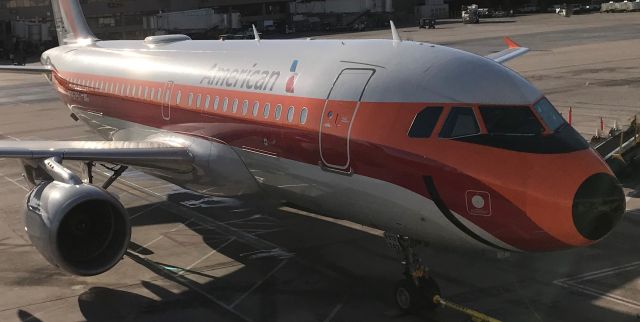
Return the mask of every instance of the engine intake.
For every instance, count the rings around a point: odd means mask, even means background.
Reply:
[[[25,212],[26,229],[33,244],[44,257],[52,264],[71,274],[83,276],[93,276],[106,272],[118,263],[124,255],[130,240],[131,228],[128,214],[120,202],[105,190],[91,185],[83,184],[75,185],[55,181],[38,184],[27,196]]]

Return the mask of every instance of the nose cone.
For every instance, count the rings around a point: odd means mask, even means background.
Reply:
[[[599,240],[609,233],[621,219],[625,211],[626,206],[626,202],[623,190],[616,178],[606,173],[599,173],[591,176],[582,183],[578,189],[574,197],[572,210],[573,214],[573,221],[579,233],[585,238],[592,241]]]

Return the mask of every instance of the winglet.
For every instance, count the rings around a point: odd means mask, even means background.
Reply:
[[[255,25],[253,23],[252,27],[254,35],[256,41],[260,41],[261,39],[259,34]]]
[[[400,36],[396,27],[393,21],[390,21],[390,23],[392,34],[393,40],[397,42],[400,42],[401,40]]]
[[[510,38],[505,36],[504,39],[504,41],[507,45],[509,49],[517,48],[521,48],[521,46]]]

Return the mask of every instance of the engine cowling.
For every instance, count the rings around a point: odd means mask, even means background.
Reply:
[[[128,214],[120,202],[109,193],[103,189],[87,184],[74,185],[55,181],[38,184],[27,196],[25,211],[25,227],[33,244],[50,263],[71,274],[83,276],[94,276],[108,271],[122,259],[129,243],[131,234],[131,228]]]

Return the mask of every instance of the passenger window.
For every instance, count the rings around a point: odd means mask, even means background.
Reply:
[[[266,103],[264,106],[263,114],[264,118],[268,118],[269,117],[270,109],[270,103]]]
[[[238,103],[239,102],[238,99],[234,99],[232,107],[232,111],[234,114],[237,113]]]
[[[535,116],[529,107],[489,107],[483,106],[479,108],[486,127],[489,134],[498,135],[534,135],[542,133],[544,129]]]
[[[246,115],[248,112],[248,107],[249,103],[248,100],[244,100],[242,110],[242,115]]]
[[[443,111],[443,107],[427,107],[417,114],[414,119],[413,123],[408,133],[409,137],[414,138],[428,138],[431,136],[434,129]]]
[[[142,85],[139,85],[138,90],[138,95],[141,97],[139,98],[144,98],[143,95],[143,89]]]
[[[214,110],[216,111],[218,110],[219,102],[219,98],[217,95],[214,100]]]
[[[131,89],[129,84],[127,84],[126,91],[126,96],[130,96],[131,93],[130,90]]]
[[[191,107],[193,102],[193,98],[194,94],[193,93],[189,93],[188,98],[188,106]]]
[[[176,105],[180,105],[181,101],[181,91],[178,91],[176,97]]]
[[[211,99],[210,95],[207,95],[205,101],[205,109],[208,110],[210,106],[210,99]]]
[[[155,94],[155,88],[151,88],[150,95],[150,99],[152,100],[156,97]]]
[[[293,122],[295,112],[295,108],[294,106],[290,106],[287,113],[287,120],[289,123]]]
[[[474,135],[479,133],[479,127],[472,108],[470,107],[454,107],[450,112],[439,136],[442,138],[453,138]]]
[[[300,124],[305,124],[307,121],[308,113],[308,109],[305,107],[303,107],[301,111],[300,118]]]
[[[144,99],[146,99],[150,96],[148,96],[149,92],[149,88],[147,87],[145,87],[144,92]]]
[[[201,107],[202,100],[202,96],[200,93],[197,97],[196,102],[196,107],[199,108]]]
[[[156,100],[159,102],[161,102],[162,96],[162,90],[159,88],[157,92],[157,95]]]
[[[224,112],[226,112],[228,107],[228,100],[229,102],[228,98],[225,97],[223,101],[223,105],[222,110]]]
[[[552,104],[545,98],[544,98],[534,105],[534,107],[537,112],[547,125],[551,131],[555,131],[567,122],[564,119]]]
[[[261,104],[257,101],[256,101],[253,106],[253,110],[252,113],[255,118],[258,114],[259,109],[260,105]]]
[[[276,120],[280,120],[282,112],[282,108],[283,108],[281,104],[278,104],[275,109],[274,115]]]
[[[170,92],[171,91],[167,90],[165,92],[165,97],[164,99],[165,103],[169,104],[170,100]]]

